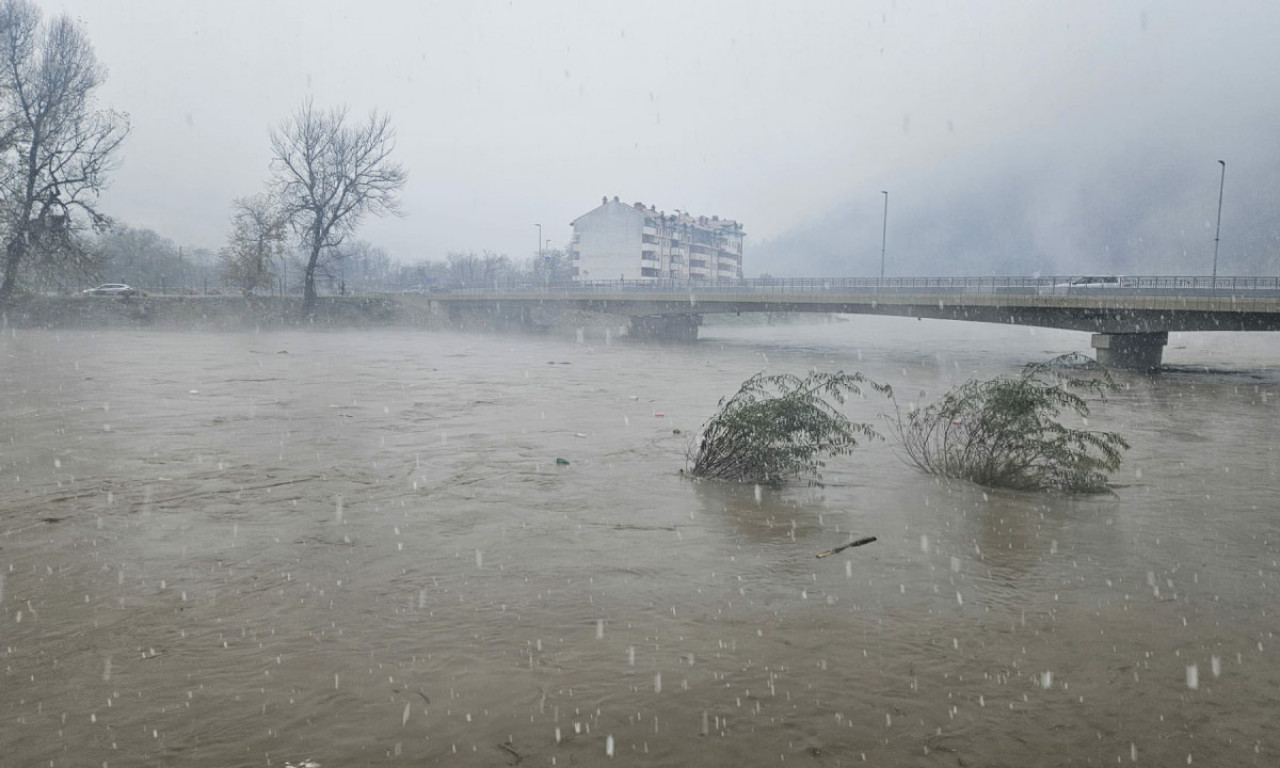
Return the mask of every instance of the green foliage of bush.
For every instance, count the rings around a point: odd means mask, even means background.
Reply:
[[[838,409],[850,395],[861,395],[863,385],[887,394],[891,390],[858,374],[812,372],[804,378],[789,374],[770,375],[758,374],[747,380],[733,397],[720,400],[716,414],[703,425],[698,441],[687,457],[692,476],[776,485],[796,478],[820,485],[824,457],[847,454],[862,440],[882,437],[868,424],[852,422]]]
[[[986,486],[1028,490],[1054,490],[1071,493],[1107,492],[1107,473],[1117,470],[1128,444],[1118,433],[1067,428],[1058,419],[1065,411],[1086,419],[1090,411],[1084,396],[1091,393],[1101,396],[1117,387],[1105,368],[1083,355],[1073,354],[1025,367],[1018,377],[1003,376],[984,381],[970,381],[953,389],[934,404],[891,417],[892,429],[905,460],[928,474],[967,480]]]

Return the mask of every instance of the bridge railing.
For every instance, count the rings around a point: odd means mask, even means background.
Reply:
[[[651,279],[596,281],[538,284],[497,282],[484,286],[433,286],[429,291],[413,290],[409,292],[451,293],[489,293],[572,294],[595,293],[599,294],[649,292],[658,293],[733,293],[788,294],[839,292],[1059,295],[1099,295],[1280,296],[1280,276],[1110,276],[1110,281],[1104,282],[1080,275],[1034,277],[1006,276],[915,277],[747,278],[732,280],[700,281]]]

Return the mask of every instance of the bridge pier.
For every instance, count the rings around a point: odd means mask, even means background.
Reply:
[[[1167,344],[1168,332],[1136,332],[1134,333],[1098,333],[1092,335],[1091,345],[1096,351],[1096,358],[1099,363],[1108,367],[1136,370],[1154,370],[1161,366],[1163,348]]]
[[[629,335],[639,339],[670,341],[696,341],[699,327],[702,322],[702,316],[698,314],[674,314],[665,315],[631,316],[629,324]]]

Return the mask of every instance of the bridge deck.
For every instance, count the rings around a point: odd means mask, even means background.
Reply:
[[[1259,285],[1210,287],[1155,286],[1056,292],[1054,287],[993,284],[988,277],[986,285],[934,286],[924,285],[856,286],[807,284],[779,286],[765,285],[680,287],[613,284],[602,286],[537,289],[533,288],[433,293],[429,299],[446,304],[547,304],[636,316],[683,315],[753,312],[803,312],[871,314],[1039,326],[1103,333],[1140,333],[1180,331],[1280,331],[1280,286]]]

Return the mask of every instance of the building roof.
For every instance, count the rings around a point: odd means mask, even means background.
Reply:
[[[611,200],[607,197],[602,198],[602,204],[574,220],[571,225],[575,224],[581,219],[601,209],[611,205],[619,205],[654,218],[660,218],[666,226],[684,226],[724,232],[728,231],[743,235],[742,225],[737,221],[717,216],[695,216],[684,211],[676,210],[670,214],[651,205],[647,207],[642,202],[636,202],[630,205],[620,202],[618,197],[614,196]]]

